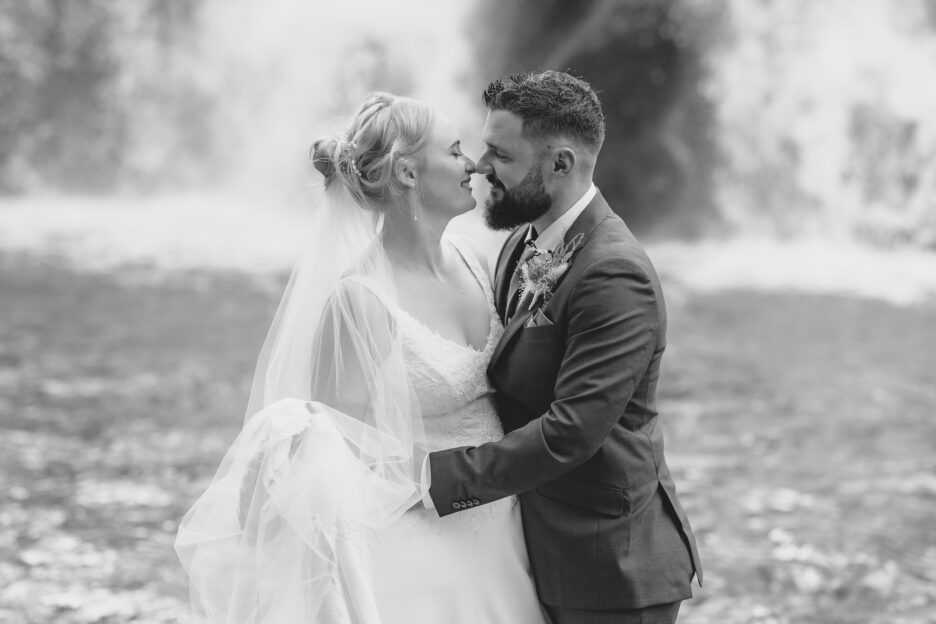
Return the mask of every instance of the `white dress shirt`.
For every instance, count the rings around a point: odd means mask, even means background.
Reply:
[[[597,192],[597,187],[592,183],[581,198],[556,220],[539,233],[535,240],[535,247],[541,250],[551,250],[563,240],[567,231],[594,198]],[[526,240],[529,241],[532,237],[532,223],[528,230]]]

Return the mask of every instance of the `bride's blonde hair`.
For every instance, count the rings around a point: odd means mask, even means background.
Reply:
[[[366,208],[381,208],[403,193],[404,187],[394,174],[396,163],[409,158],[418,169],[422,166],[421,156],[429,142],[435,118],[434,109],[423,101],[384,92],[375,92],[366,96],[345,131],[333,136],[316,140],[311,150],[312,164],[324,176],[326,188],[337,182],[345,187],[358,204]]]

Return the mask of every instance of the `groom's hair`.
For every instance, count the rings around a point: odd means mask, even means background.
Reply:
[[[523,120],[524,131],[533,137],[562,136],[578,140],[598,153],[603,143],[605,134],[605,120],[597,94],[588,82],[560,71],[541,71],[517,73],[494,81],[483,91],[482,98],[489,110],[504,110],[517,115]]]

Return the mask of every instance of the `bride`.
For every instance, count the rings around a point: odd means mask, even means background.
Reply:
[[[443,234],[450,219],[475,207],[469,182],[475,165],[462,151],[453,124],[423,102],[378,92],[365,98],[344,133],[314,142],[313,164],[324,177],[324,190],[315,207],[317,222],[303,259],[294,271],[259,359],[244,426],[209,487],[181,522],[175,547],[189,575],[194,614],[210,622],[369,624],[435,624],[439,623],[542,624],[544,620],[533,586],[516,500],[511,498],[442,518],[421,503],[430,485],[421,478],[422,461],[430,451],[493,441],[503,436],[484,369],[503,330],[494,308],[491,284],[481,259],[465,241]]]

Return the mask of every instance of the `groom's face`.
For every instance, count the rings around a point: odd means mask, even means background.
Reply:
[[[491,186],[490,196],[486,202],[485,220],[492,229],[503,230],[534,221],[545,214],[551,208],[551,199],[544,186],[543,169],[546,153],[542,146],[526,137],[523,132],[523,120],[518,116],[502,109],[489,112],[481,134],[487,148],[477,162],[477,172],[485,175]]]

